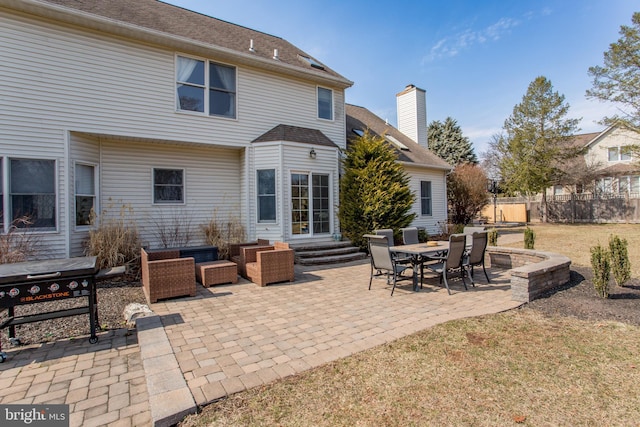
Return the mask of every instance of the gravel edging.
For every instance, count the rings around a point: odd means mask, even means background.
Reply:
[[[146,304],[141,282],[117,281],[103,281],[97,283],[98,315],[98,333],[102,330],[118,329],[127,327],[124,315],[124,310],[127,304],[132,303]],[[71,338],[88,338],[90,334],[90,328],[88,314],[84,314],[19,325],[16,326],[16,335],[22,345],[36,344]],[[17,306],[15,310],[15,315],[26,315],[85,306],[87,305],[87,298],[70,298],[70,299]],[[2,349],[4,350],[16,347],[8,340],[8,328],[0,330]],[[0,323],[7,319],[7,311],[3,309],[0,315]]]

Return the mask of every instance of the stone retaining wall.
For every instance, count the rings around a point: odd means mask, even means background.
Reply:
[[[523,249],[488,246],[487,251],[491,267],[510,269],[512,300],[523,302],[529,302],[540,296],[543,292],[568,282],[570,277],[570,267],[571,261],[568,257],[555,253]]]

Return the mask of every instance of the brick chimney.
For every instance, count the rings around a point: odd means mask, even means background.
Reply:
[[[423,147],[428,148],[427,131],[426,92],[426,91],[411,84],[406,86],[404,90],[396,95],[397,103],[398,130],[405,134]]]

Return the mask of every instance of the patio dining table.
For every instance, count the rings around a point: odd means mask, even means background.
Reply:
[[[426,261],[437,255],[447,251],[449,247],[449,241],[430,241],[429,244],[425,243],[402,245],[393,246],[389,248],[391,252],[397,255],[402,254],[410,255],[410,259],[413,270],[413,290],[418,291],[418,268]],[[419,280],[422,281],[422,276]],[[431,243],[431,242],[435,242],[436,244]]]

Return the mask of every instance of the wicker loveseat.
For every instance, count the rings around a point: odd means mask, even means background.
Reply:
[[[193,257],[180,258],[180,249],[172,249],[148,251],[143,248],[141,251],[141,271],[143,288],[146,298],[149,303],[154,303],[161,299],[183,296],[196,296],[195,262]]]
[[[291,282],[295,280],[294,264],[294,252],[287,243],[275,242],[273,246],[258,248],[253,251],[251,247],[241,248],[245,253],[245,277],[249,280],[261,286],[266,286],[267,284],[287,281]]]

